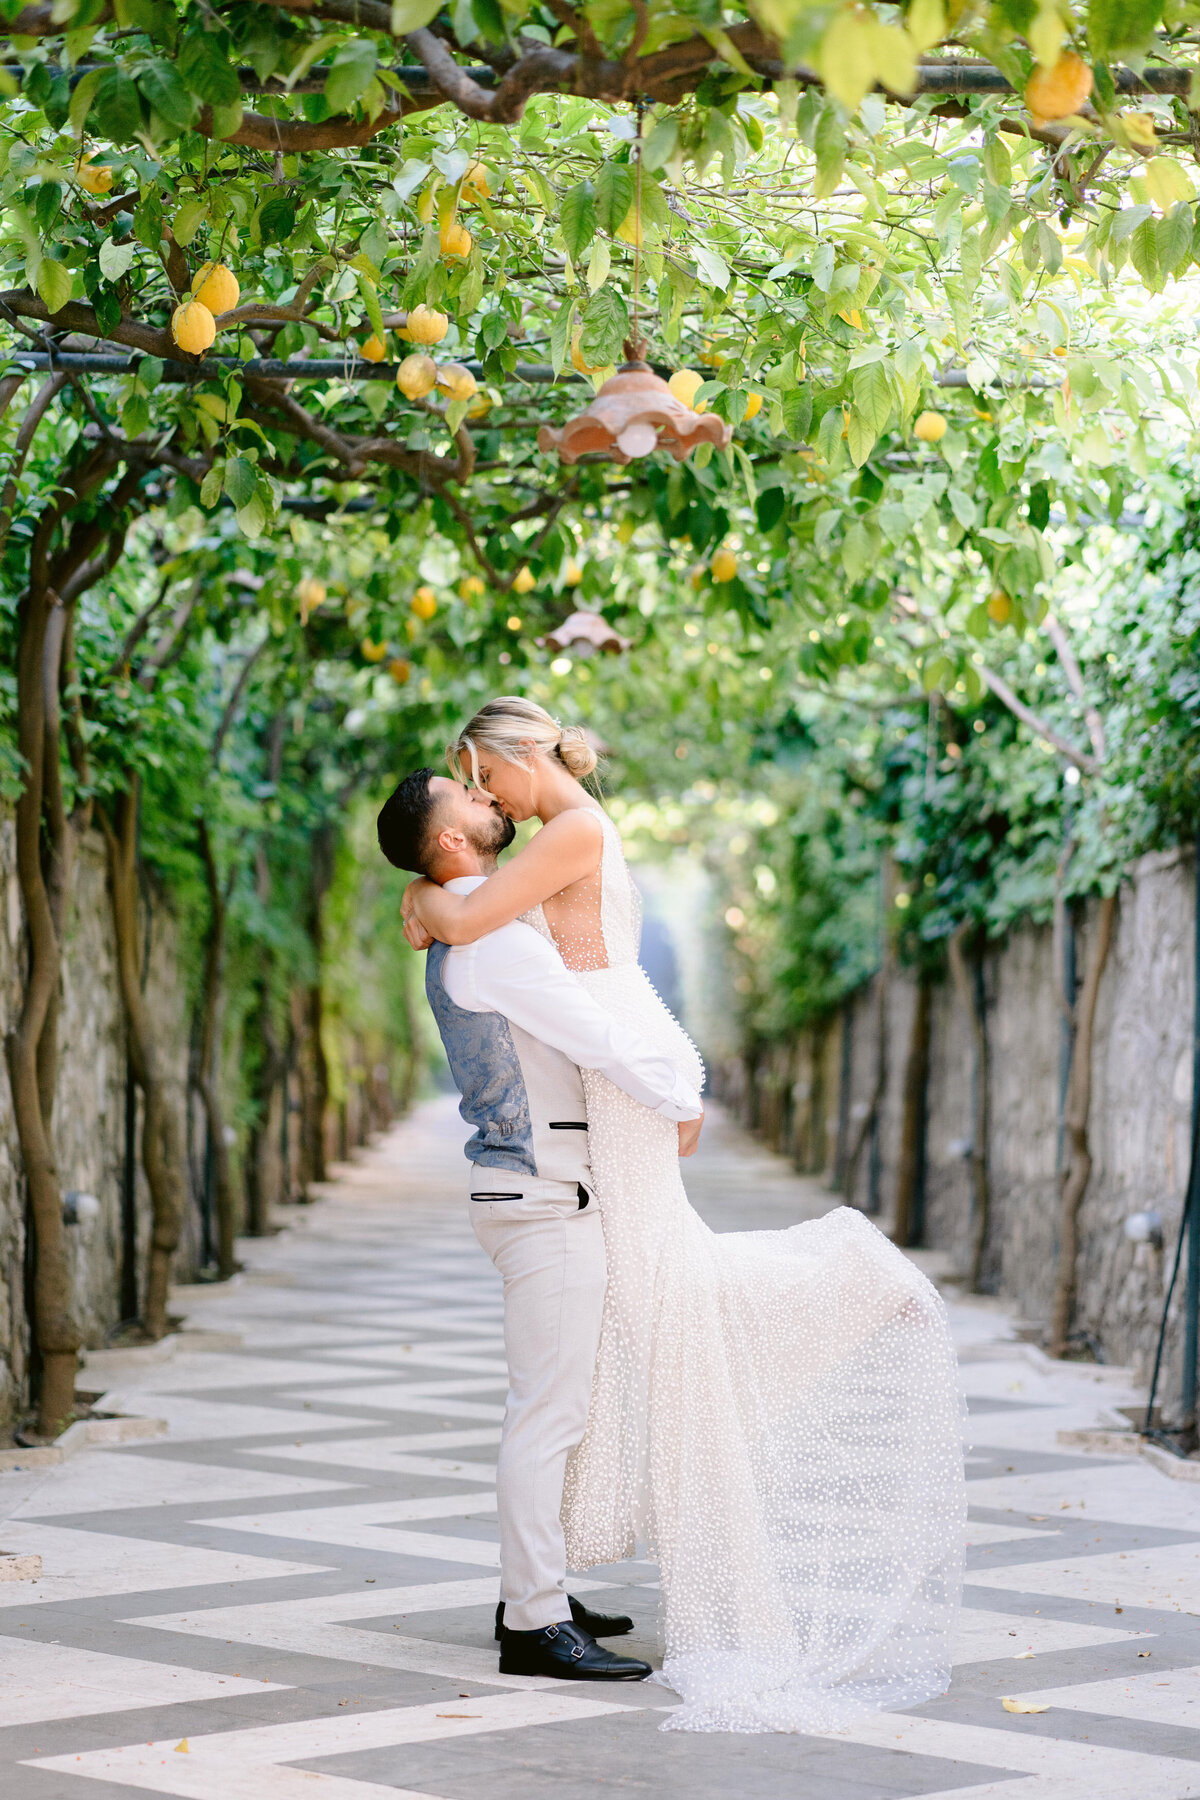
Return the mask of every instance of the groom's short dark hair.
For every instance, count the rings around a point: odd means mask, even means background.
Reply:
[[[421,768],[403,779],[381,809],[377,821],[378,842],[382,854],[394,867],[418,873],[427,873],[436,837],[437,799],[429,786],[436,773],[430,768]]]

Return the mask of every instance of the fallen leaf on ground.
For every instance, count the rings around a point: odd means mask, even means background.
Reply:
[[[435,1716],[439,1718],[452,1719],[478,1719],[482,1715],[470,1715],[458,1713],[439,1713]]]
[[[177,1753],[190,1753],[190,1747],[187,1739],[185,1736],[174,1748]]]
[[[1014,1653],[1014,1659],[1017,1660],[1034,1658],[1035,1653],[1031,1650],[1027,1650],[1022,1652]]]
[[[1002,1697],[1001,1704],[1007,1712],[1017,1714],[1040,1714],[1050,1710],[1049,1705],[1033,1703],[1009,1697]]]

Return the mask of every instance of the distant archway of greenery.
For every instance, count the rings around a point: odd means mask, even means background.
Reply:
[[[146,1323],[159,1332],[183,1193],[179,1146],[137,996],[136,874],[172,769],[186,789],[187,840],[171,852],[203,884],[204,1104],[222,1132],[216,1081],[227,910],[242,890],[297,916],[287,873],[318,871],[306,940],[315,943],[344,810],[497,685],[526,687],[624,724],[626,768],[654,769],[664,713],[743,759],[785,760],[812,697],[881,718],[897,705],[946,721],[990,709],[1026,750],[1078,773],[1097,831],[1062,861],[1060,817],[1049,807],[1058,889],[1112,884],[1121,863],[1097,673],[1054,598],[1064,568],[1097,575],[1091,549],[1125,519],[1186,506],[1196,435],[1195,7],[1122,6],[846,7],[687,8],[331,0],[305,7],[86,0],[79,6],[8,6],[0,137],[4,624],[14,669],[6,753],[31,951],[23,1014],[8,1054],[35,1223],[44,1428],[69,1412],[76,1349],[52,1140],[56,1003],[73,840],[92,821],[105,829],[131,1044],[152,1127],[145,1137],[156,1224]],[[702,373],[697,399],[736,426],[729,452],[565,468],[535,447],[538,424],[563,421],[641,340],[654,366]],[[545,633],[581,603],[633,640],[636,674],[552,654]],[[208,355],[181,350],[171,320],[211,263],[233,271],[241,293],[220,296]],[[443,313],[438,387],[410,399],[395,384],[411,312]],[[280,999],[260,966],[254,1004],[266,1106]],[[276,972],[320,1009],[320,986],[282,933]],[[990,907],[967,882],[947,910],[948,930]],[[763,715],[757,751],[743,724]]]

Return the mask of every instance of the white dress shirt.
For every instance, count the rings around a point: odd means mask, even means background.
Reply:
[[[466,1011],[499,1013],[525,1032],[562,1053],[579,1067],[598,1070],[630,1096],[669,1120],[684,1121],[701,1117],[703,1109],[698,1094],[678,1073],[670,1060],[641,1036],[607,1013],[568,969],[554,945],[532,927],[518,919],[471,943],[450,948],[441,976],[450,1001]],[[483,875],[454,878],[444,884],[447,892],[469,894],[487,879]]]

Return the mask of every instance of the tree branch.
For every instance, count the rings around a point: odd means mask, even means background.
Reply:
[[[49,405],[69,379],[66,374],[56,373],[42,385],[25,414],[15,440],[9,471],[0,498],[0,549],[2,549],[11,526],[18,482],[36,431]],[[15,378],[19,386],[23,377]]]
[[[245,658],[233,689],[223,710],[210,750],[210,759],[214,768],[218,765],[224,741],[238,711],[251,673],[258,659],[271,641],[271,634],[269,629],[258,644]]]
[[[1048,723],[1018,698],[1002,677],[986,666],[980,666],[977,671],[985,684],[1012,713],[1038,735],[1050,743],[1063,755],[1084,773],[1095,774],[1099,768],[1098,761],[1069,742]]]
[[[1102,718],[1097,708],[1088,698],[1080,667],[1065,628],[1053,613],[1048,613],[1043,623],[1047,634],[1053,643],[1061,667],[1073,693],[1082,705],[1096,762],[1101,765],[1106,759],[1106,738]]]

